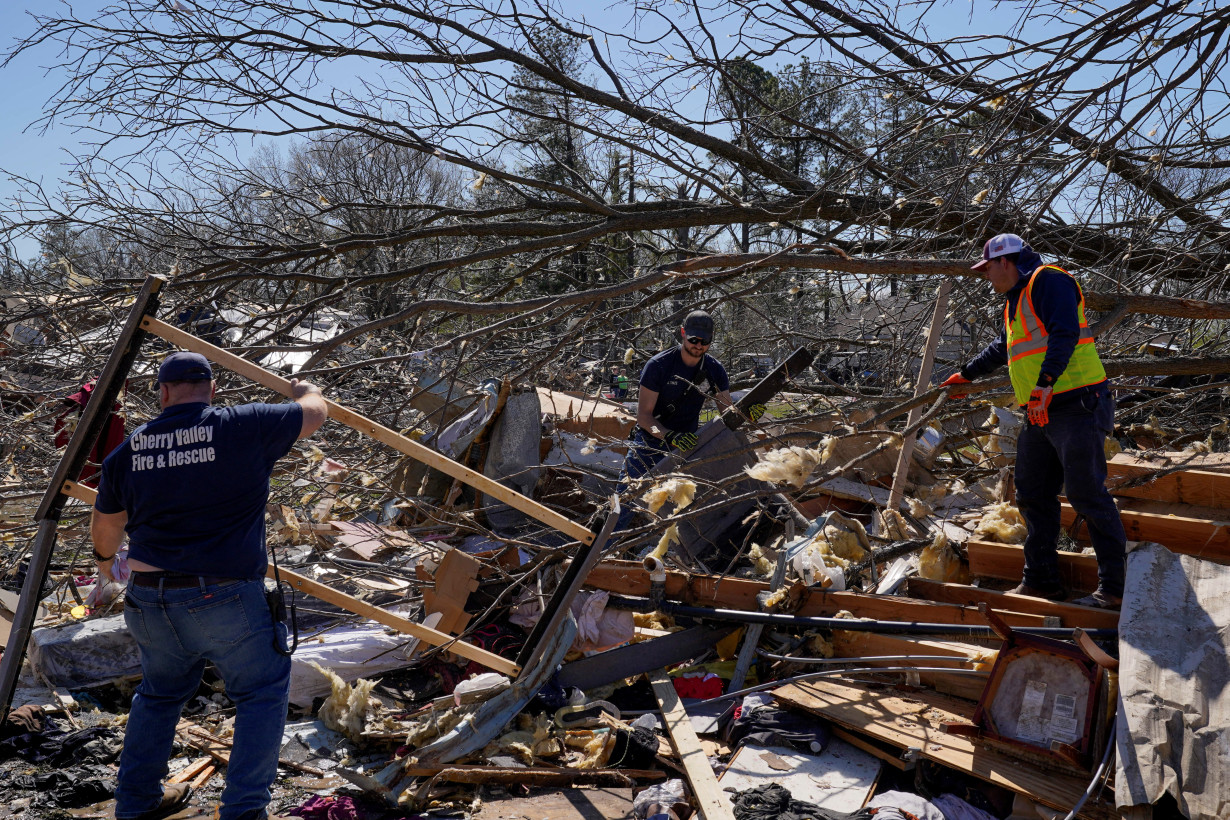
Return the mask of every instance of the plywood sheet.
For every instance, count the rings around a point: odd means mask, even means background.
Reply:
[[[824,809],[846,813],[855,812],[863,806],[874,789],[880,769],[880,761],[873,756],[841,740],[833,739],[821,754],[809,755],[778,747],[769,748],[748,744],[738,749],[727,769],[718,780],[725,791],[743,791],[776,782],[787,789],[795,799],[815,804]]]

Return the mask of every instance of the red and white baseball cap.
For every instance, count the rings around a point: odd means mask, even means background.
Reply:
[[[993,237],[985,243],[983,251],[983,259],[971,267],[975,270],[979,270],[986,266],[989,261],[1000,256],[1021,252],[1025,245],[1021,237],[1012,233],[1005,233]]]

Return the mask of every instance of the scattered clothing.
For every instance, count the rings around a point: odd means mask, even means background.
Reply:
[[[352,797],[339,795],[313,796],[300,806],[287,811],[287,815],[313,820],[365,820],[382,815],[383,812],[374,813],[366,809]]]
[[[737,793],[733,801],[733,812],[736,820],[870,820],[874,814],[866,809],[851,813],[826,810],[814,804],[794,799],[788,789],[774,783]]]
[[[770,706],[762,706],[748,709],[746,703],[734,709],[732,718],[722,732],[723,740],[733,748],[746,744],[791,748],[806,754],[818,754],[826,748],[831,738],[831,732],[825,724],[807,715]]]
[[[940,809],[946,820],[996,820],[995,816],[974,806],[954,794],[945,794],[937,797],[931,801],[936,808]]]
[[[11,711],[0,726],[0,739],[12,737],[19,734],[36,733],[42,731],[46,722],[45,711],[40,707],[33,704],[27,704]]]
[[[98,764],[110,763],[118,757],[123,742],[116,730],[106,727],[93,727],[66,734],[53,720],[47,719],[42,730],[14,735],[0,741],[0,760],[19,757],[29,762],[57,767],[91,763]]]
[[[899,820],[893,812],[900,814],[902,820],[946,820],[945,813],[929,801],[919,795],[910,792],[890,791],[875,796],[868,802],[867,808],[876,809],[875,820]]]
[[[115,793],[116,781],[109,771],[102,775],[85,767],[62,769],[36,775],[20,775],[10,781],[11,786],[22,790],[40,792],[36,804],[46,805],[50,804],[62,808],[82,808],[108,799]]]

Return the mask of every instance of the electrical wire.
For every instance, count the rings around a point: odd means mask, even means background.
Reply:
[[[1087,789],[1072,809],[1063,820],[1073,820],[1077,815],[1091,796],[1103,787],[1102,780],[1108,776],[1108,767],[1111,760],[1116,743],[1116,734],[1112,728],[1102,760]]]
[[[946,661],[964,663],[976,663],[983,662],[971,658],[946,655],[906,655],[872,656],[853,658],[813,658],[774,654],[758,649],[757,655],[774,660],[815,664],[836,664],[856,662],[899,662],[922,661]]]
[[[748,694],[797,682],[833,676],[849,675],[855,673],[917,672],[940,672],[950,674],[964,674],[989,675],[989,671],[946,667],[874,667],[818,671],[769,682],[711,698],[706,699],[706,703],[723,701],[738,698]],[[850,662],[864,662],[864,658],[852,658]]]

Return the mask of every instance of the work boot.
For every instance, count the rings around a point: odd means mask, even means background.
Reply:
[[[1031,586],[1022,581],[1019,585],[1007,591],[1008,593],[1013,594],[1045,599],[1055,602],[1063,602],[1067,596],[1067,592],[1062,586],[1058,585],[1051,587],[1040,588]]]
[[[159,820],[177,812],[186,806],[192,793],[191,785],[185,783],[164,785],[162,798],[158,806],[138,816],[135,820]]]
[[[1071,602],[1074,605],[1090,607],[1112,610],[1120,610],[1122,603],[1122,597],[1110,595],[1104,592],[1100,585],[1097,590],[1091,594],[1077,599]]]

